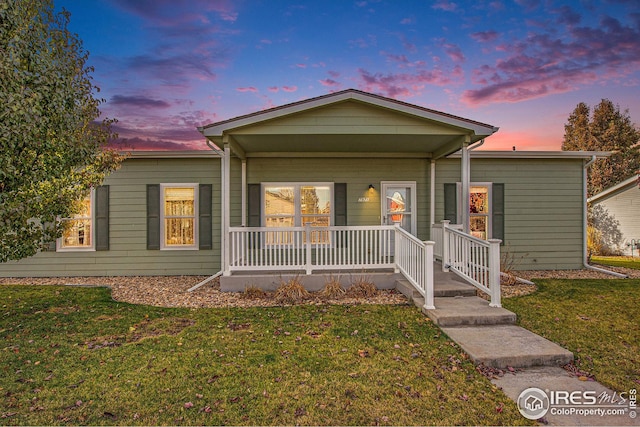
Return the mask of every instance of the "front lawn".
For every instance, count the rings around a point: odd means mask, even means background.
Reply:
[[[416,308],[409,306],[330,306],[310,305],[282,308],[170,309],[113,302],[108,289],[36,286],[0,286],[2,313],[0,321],[0,424],[19,425],[370,425],[511,425],[531,423],[520,415],[515,405],[472,366],[460,349],[427,320]]]
[[[520,325],[559,344],[573,352],[576,359],[576,366],[581,370],[591,373],[596,380],[618,392],[640,387],[640,280],[572,280],[546,279],[535,281],[538,286],[538,291],[530,295],[503,300],[503,305],[517,314]]]
[[[599,264],[605,266],[622,267],[634,269],[640,269],[640,257],[616,256],[591,256],[591,262],[595,264]]]

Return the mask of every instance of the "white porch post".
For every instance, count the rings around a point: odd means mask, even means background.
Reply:
[[[246,219],[247,221],[247,196],[246,192],[247,180],[247,173],[246,166],[247,168],[247,163],[246,159],[242,159],[241,168],[241,187],[242,185],[241,192],[241,223],[242,227],[247,227]]]
[[[436,161],[431,159],[430,164],[430,226],[433,226],[435,223],[435,190],[436,168]],[[433,235],[429,237],[433,240]]]
[[[442,272],[449,272],[450,259],[449,258],[449,239],[448,228],[450,221],[448,220],[441,220],[442,228]]]
[[[461,218],[464,232],[469,234],[470,228],[470,159],[468,147],[470,140],[467,136],[461,150],[462,154],[461,161],[461,194],[462,198],[461,209]]]
[[[222,234],[221,238],[223,251],[222,257],[223,263],[223,273],[226,277],[230,275],[230,246],[229,235],[230,213],[230,164],[231,150],[228,142],[228,138],[226,135],[223,140],[224,144],[224,156],[222,160],[222,184],[221,188],[222,196],[222,216],[221,220],[222,226]]]
[[[490,276],[489,280],[490,296],[491,300],[489,305],[492,307],[501,307],[500,260],[500,247],[501,239],[489,239],[488,241],[490,245],[489,252],[489,272]]]
[[[434,300],[434,250],[435,242],[431,241],[426,241],[425,244],[426,279],[425,302],[424,308],[430,310],[435,309]]]

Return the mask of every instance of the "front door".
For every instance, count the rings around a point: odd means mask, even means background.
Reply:
[[[381,191],[382,195],[381,206],[381,219],[382,225],[397,225],[415,236],[417,232],[416,219],[416,181],[404,182],[385,181],[381,183]]]
[[[416,185],[415,181],[402,182],[396,181],[384,181],[381,183],[382,199],[380,202],[382,209],[380,217],[382,221],[382,225],[398,225],[415,236],[417,232],[416,221]],[[395,245],[392,239],[390,248],[387,248],[385,255],[393,255],[395,252]]]

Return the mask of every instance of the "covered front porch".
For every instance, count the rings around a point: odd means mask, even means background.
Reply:
[[[300,275],[306,277],[309,290],[320,290],[327,281],[327,277],[344,275],[364,277],[380,288],[393,288],[399,277],[405,278],[421,295],[426,309],[434,309],[436,267],[443,272],[451,272],[488,295],[492,306],[500,307],[500,253],[498,240],[485,241],[469,235],[444,222],[432,228],[433,241],[421,241],[399,226],[341,227],[295,227],[275,230],[271,228],[235,227],[230,228],[230,256],[228,263],[230,274],[220,278],[223,290],[243,291],[248,282],[273,284],[275,278],[291,275]]]
[[[464,233],[468,228],[470,178],[468,149],[498,130],[492,126],[379,96],[354,90],[347,90],[216,123],[200,128],[211,149],[219,153],[222,159],[221,265],[224,276],[262,272],[290,272],[308,275],[320,272],[338,272],[389,271],[404,275],[425,297],[425,306],[433,309],[433,285],[434,253],[439,253],[444,265],[475,280],[487,289],[493,257],[488,255],[490,244]],[[436,160],[461,150],[461,194],[462,230],[445,231],[440,224],[435,225],[436,188]],[[438,229],[441,235],[465,234],[465,241],[452,237],[437,239]],[[452,253],[437,249],[438,243]]]

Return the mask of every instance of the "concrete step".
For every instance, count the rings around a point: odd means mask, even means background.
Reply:
[[[434,285],[434,297],[455,297],[459,296],[470,297],[476,296],[476,288],[472,285],[460,282],[451,281],[447,283],[438,283]]]
[[[443,297],[435,298],[435,310],[427,310],[423,309],[423,313],[427,315],[435,324],[441,327],[469,326],[514,324],[516,321],[516,314],[503,308],[490,307],[488,301],[475,296],[471,297]]]
[[[496,325],[492,326],[444,327],[440,328],[466,352],[475,363],[497,368],[543,366],[562,366],[573,361],[573,354],[569,351],[550,341],[521,327],[513,325]]]

